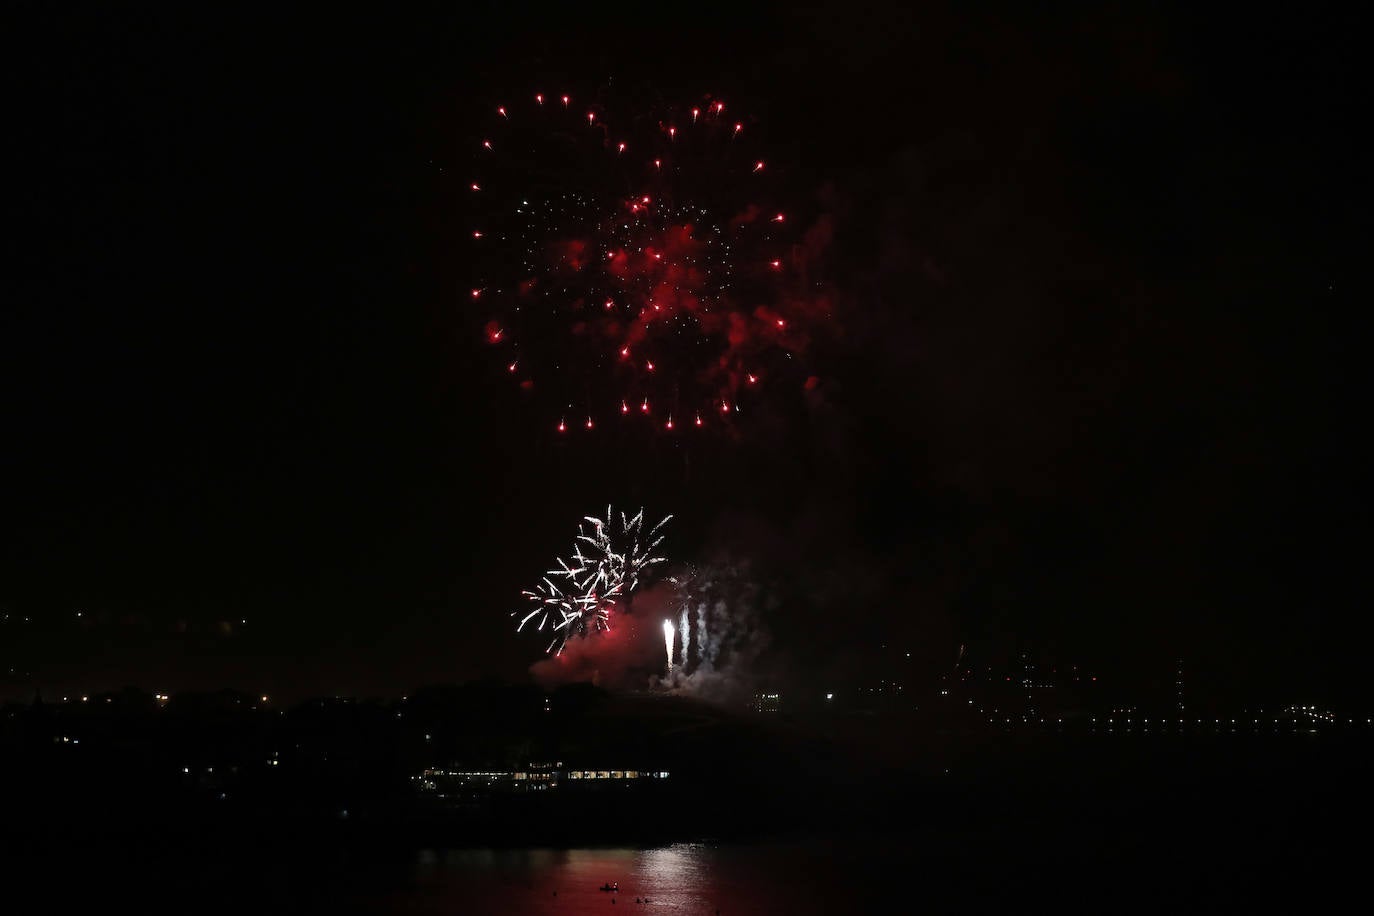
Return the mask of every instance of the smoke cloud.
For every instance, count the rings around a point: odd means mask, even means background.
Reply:
[[[721,704],[738,704],[756,692],[763,679],[763,662],[772,640],[762,618],[769,605],[764,589],[744,563],[719,563],[697,568],[686,567],[639,593],[613,618],[612,631],[569,641],[560,656],[544,659],[530,667],[531,675],[543,686],[588,681],[607,689],[647,689],[673,695],[690,696]],[[662,623],[669,619],[676,628],[672,669],[668,669],[664,649]]]

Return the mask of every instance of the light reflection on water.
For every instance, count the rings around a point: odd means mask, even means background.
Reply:
[[[376,902],[380,911],[412,913],[518,913],[581,916],[588,914],[690,913],[695,914],[807,914],[843,911],[843,896],[834,858],[818,846],[717,846],[709,844],[679,844],[651,849],[497,849],[425,850],[417,855],[409,887]],[[604,883],[619,883],[615,894],[598,890]]]

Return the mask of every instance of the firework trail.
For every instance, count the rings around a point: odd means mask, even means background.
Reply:
[[[681,664],[684,669],[688,666],[688,658],[690,639],[689,621],[688,612],[688,606],[684,603],[681,613],[679,628],[681,635]]]
[[[491,103],[477,119],[463,191],[470,204],[473,275],[466,301],[497,357],[498,375],[524,392],[551,431],[591,433],[608,423],[639,424],[669,435],[732,428],[745,408],[796,375],[813,326],[830,319],[829,301],[811,275],[809,246],[792,231],[800,222],[763,147],[760,125],[711,97],[681,106],[614,98],[580,99],[534,91]]]
[[[665,642],[666,658],[666,668],[668,672],[671,672],[673,665],[674,628],[671,620],[663,620],[663,629]]]
[[[605,520],[587,515],[579,525],[570,558],[556,558],[554,568],[547,570],[535,589],[521,591],[527,601],[526,610],[513,612],[511,616],[518,619],[517,634],[537,618],[536,631],[548,633],[551,637],[545,653],[561,652],[567,640],[609,630],[612,610],[638,590],[646,574],[654,567],[666,562],[666,557],[653,554],[665,537],[659,532],[673,516],[667,516],[645,533],[643,529],[643,509],[632,517],[620,512],[618,527],[612,507],[608,505]]]

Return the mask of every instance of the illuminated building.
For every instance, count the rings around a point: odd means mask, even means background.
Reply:
[[[468,797],[495,794],[541,792],[553,790],[574,791],[597,789],[627,788],[666,780],[669,776],[668,771],[635,769],[613,769],[567,768],[560,762],[533,762],[520,770],[465,770],[453,768],[427,768],[411,779],[419,794],[439,799]]]
[[[781,706],[782,698],[781,694],[775,693],[760,693],[754,695],[750,704],[750,709],[756,712],[765,713],[775,713],[779,712]]]

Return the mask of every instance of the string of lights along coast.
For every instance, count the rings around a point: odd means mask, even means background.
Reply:
[[[800,365],[817,322],[830,319],[829,302],[812,276],[809,239],[794,231],[795,217],[761,143],[759,126],[718,98],[705,97],[684,106],[620,103],[607,92],[594,100],[534,91],[521,98],[491,104],[470,147],[470,305],[495,356],[493,373],[528,401],[538,422],[557,434],[593,433],[606,423],[637,424],[669,434],[736,429],[761,397],[816,384]]]

